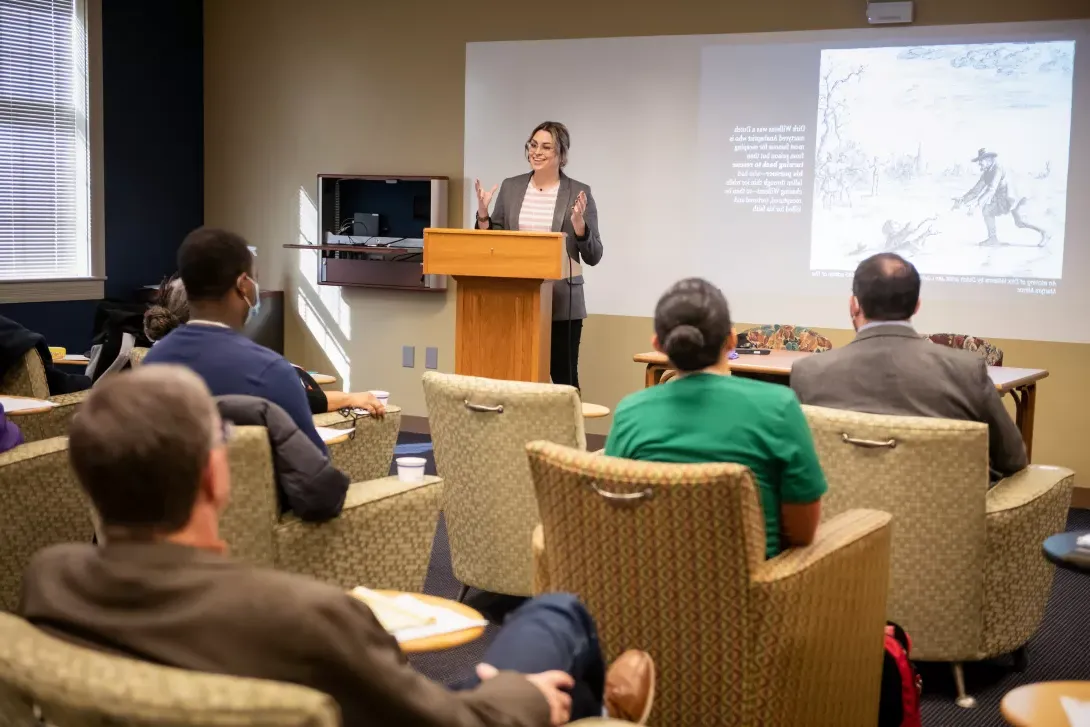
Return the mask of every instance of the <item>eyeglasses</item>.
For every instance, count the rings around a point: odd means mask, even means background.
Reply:
[[[540,151],[544,153],[552,153],[555,149],[554,145],[547,143],[539,145],[536,141],[532,141],[527,144],[527,149],[531,151]]]

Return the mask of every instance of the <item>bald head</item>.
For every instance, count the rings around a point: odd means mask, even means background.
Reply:
[[[93,502],[105,528],[120,528],[152,534],[171,534],[187,525],[213,450],[222,444],[222,428],[216,405],[202,379],[186,368],[164,365],[147,365],[103,380],[93,390],[70,425],[70,458],[81,484]]]
[[[905,321],[911,319],[918,308],[921,284],[920,277],[914,265],[898,255],[891,253],[880,253],[861,261],[855,272],[853,282],[853,293],[864,317],[870,321]]]

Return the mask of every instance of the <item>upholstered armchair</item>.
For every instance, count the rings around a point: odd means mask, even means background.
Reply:
[[[348,589],[357,586],[418,592],[422,590],[439,513],[442,480],[432,477],[419,484],[402,483],[394,476],[351,484],[341,516],[323,523],[306,523],[289,513],[280,516],[269,441],[265,428],[243,426],[235,430],[229,445],[232,486],[231,500],[221,519],[220,532],[235,559],[307,575]]]
[[[383,419],[369,417],[345,416],[337,412],[314,415],[315,426],[337,429],[355,429],[348,440],[328,446],[332,464],[350,477],[351,482],[362,482],[386,477],[390,472],[400,427],[402,411],[398,406],[389,406]]]
[[[463,585],[462,598],[468,587],[517,596],[531,595],[533,579],[532,532],[540,521],[524,445],[535,440],[546,440],[585,450],[585,430],[578,393],[573,387],[495,380],[426,372],[423,381],[437,469],[444,480],[443,509],[447,527],[454,575]]]
[[[564,591],[577,594],[596,617],[605,656],[611,660],[630,647],[649,651],[659,672],[652,721],[662,725],[759,725],[765,727],[873,727],[877,720],[891,531],[889,514],[866,510],[847,511],[821,525],[813,544],[766,560],[764,522],[752,473],[736,464],[681,465],[626,461],[537,441],[527,447],[542,523],[534,536],[535,592]]]
[[[18,446],[0,455],[0,497],[4,503],[0,510],[0,611],[13,611],[18,607],[23,574],[32,556],[45,546],[71,542],[91,542],[94,529],[88,505],[69,465],[67,438],[59,437]]]
[[[961,706],[972,706],[972,698],[965,694],[961,662],[982,660],[1022,648],[1040,625],[1051,588],[1054,569],[1041,555],[1041,544],[1048,536],[1064,530],[1073,487],[1073,472],[1063,468],[1033,465],[989,489],[988,433],[986,424],[928,418],[882,416],[804,406],[830,490],[823,501],[823,514],[830,518],[850,508],[874,508],[895,516],[888,615],[913,637],[913,659],[953,663]]]
[[[19,427],[27,443],[66,435],[69,421],[89,392],[85,391],[50,397],[45,368],[36,349],[30,349],[24,355],[21,361],[10,368],[0,382],[0,394],[47,400],[56,405],[47,412],[20,415],[12,419]]]
[[[384,419],[372,419],[367,417],[345,416],[337,412],[314,415],[315,426],[339,429],[356,429],[354,435],[347,441],[329,445],[330,457],[335,467],[347,474],[352,482],[362,482],[385,477],[390,471],[401,421],[401,408],[390,406]],[[141,365],[149,349],[138,347],[130,351],[130,362],[133,367]]]
[[[89,650],[52,637],[14,615],[0,614],[0,713],[6,726],[35,727],[42,724],[70,727],[77,725],[123,725],[127,727],[233,727],[244,724],[253,727],[340,727],[339,709],[331,696],[298,685],[193,672],[151,664]]]

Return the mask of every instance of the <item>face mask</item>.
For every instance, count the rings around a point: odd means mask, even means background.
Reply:
[[[258,283],[254,279],[250,278],[250,279],[253,284],[255,301],[251,304],[249,300],[243,295],[244,300],[246,301],[249,307],[246,319],[246,324],[248,324],[256,317],[260,310],[261,306],[260,291]]]

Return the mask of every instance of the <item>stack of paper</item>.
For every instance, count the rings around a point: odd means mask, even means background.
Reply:
[[[400,642],[410,641],[487,626],[487,621],[470,618],[450,609],[426,603],[408,594],[403,594],[390,598],[363,587],[358,587],[352,591],[352,595],[368,604],[384,628]]]
[[[1090,553],[1090,534],[1078,536],[1076,543],[1076,550]]]
[[[327,443],[331,441],[350,434],[354,431],[354,428],[348,429],[338,429],[326,427],[316,427],[316,429],[323,442]]]
[[[1069,696],[1061,696],[1060,701],[1070,723],[1071,727],[1090,727],[1090,702],[1083,701]]]
[[[10,413],[21,411],[34,410],[58,406],[54,403],[49,401],[19,397],[0,396],[0,405],[2,405],[5,412]]]

